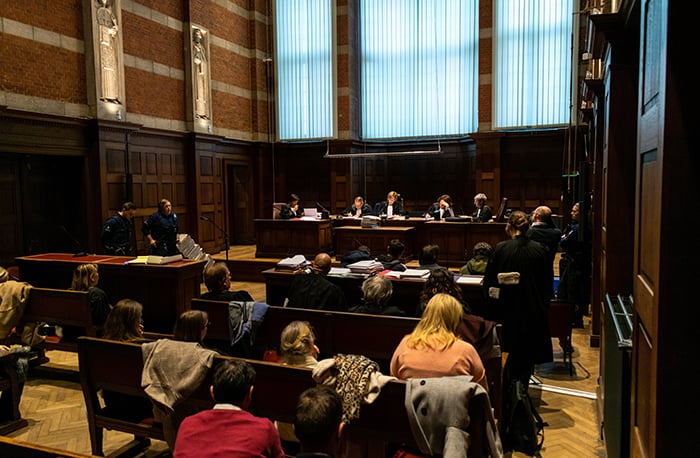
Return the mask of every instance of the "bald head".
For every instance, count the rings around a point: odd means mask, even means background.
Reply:
[[[548,223],[551,221],[552,211],[548,206],[538,206],[534,211],[532,217],[533,222],[541,222]]]
[[[323,275],[327,275],[330,270],[332,261],[330,256],[326,253],[319,253],[314,259],[312,263],[312,269],[317,273]]]

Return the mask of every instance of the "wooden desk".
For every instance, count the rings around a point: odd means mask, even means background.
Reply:
[[[416,311],[419,304],[419,297],[426,279],[392,279],[393,293],[388,305],[393,305],[404,309],[409,316],[415,316]],[[269,305],[278,306],[283,306],[293,273],[289,271],[272,269],[263,270],[262,274],[265,279],[266,289],[266,301]],[[362,296],[361,287],[365,277],[355,276],[342,276],[328,275],[328,280],[340,286],[346,296],[349,306],[360,305]],[[472,313],[481,315],[483,309],[483,287],[479,284],[460,284],[465,299],[472,308]]]
[[[257,249],[255,257],[282,258],[302,254],[308,259],[313,259],[319,252],[326,252],[332,255],[333,251],[332,231],[331,220],[315,220],[291,219],[287,220],[277,219],[254,219]]]
[[[470,257],[471,258],[474,245],[478,242],[486,242],[495,248],[496,244],[508,238],[505,232],[506,223],[484,223],[433,221],[427,221],[421,226],[420,237],[421,246],[434,244],[440,246],[438,264],[449,267],[462,267]]]
[[[386,249],[392,239],[400,239],[406,247],[403,254],[403,259],[407,261],[411,260],[415,253],[416,235],[415,227],[409,226],[383,226],[375,228],[365,228],[353,226],[343,226],[334,229],[335,247],[336,259],[340,260],[344,254],[352,250],[357,249],[359,245],[364,245],[368,247],[372,256],[375,257],[386,253]]]
[[[131,257],[117,257],[102,255],[92,255],[81,257],[60,253],[49,253],[16,258],[22,280],[39,287],[63,289],[70,287],[73,272],[77,265],[84,263],[97,263],[100,275],[99,287],[105,290],[113,303],[125,298],[131,298],[143,304],[143,316],[148,330],[155,332],[172,333],[176,317],[189,308],[190,299],[200,296],[204,260],[183,260],[164,265],[125,264]]]

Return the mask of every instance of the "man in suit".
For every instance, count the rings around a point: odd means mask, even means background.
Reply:
[[[562,234],[560,229],[556,227],[552,219],[552,210],[547,206],[538,206],[533,212],[531,216],[531,226],[526,235],[533,240],[541,243],[547,248],[552,262],[554,261]]]

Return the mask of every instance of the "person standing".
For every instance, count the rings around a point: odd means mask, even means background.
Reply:
[[[133,221],[137,207],[133,202],[125,202],[122,206],[121,210],[106,220],[104,224],[100,240],[107,254],[122,256],[133,255],[135,250],[132,246],[133,232],[134,228]]]
[[[521,211],[515,211],[510,216],[506,226],[506,233],[511,239],[498,243],[488,262],[484,279],[484,289],[494,313],[494,320],[503,324],[501,348],[509,353],[504,368],[504,393],[508,392],[509,383],[519,379],[524,387],[528,386],[535,364],[553,361],[553,353],[547,315],[553,284],[553,267],[546,249],[543,245],[530,239],[525,235],[530,227],[527,215]]]
[[[479,193],[474,196],[474,204],[476,208],[472,215],[472,222],[482,222],[486,223],[491,221],[492,217],[492,211],[490,207],[486,205],[487,197],[484,193]]]
[[[559,264],[560,278],[557,294],[559,300],[576,304],[574,323],[574,327],[583,328],[583,315],[588,313],[590,299],[591,277],[592,266],[591,262],[591,234],[589,228],[580,228],[580,203],[575,203],[571,211],[571,222],[564,230],[559,243],[563,252]]]
[[[552,219],[552,212],[550,208],[546,206],[538,206],[533,212],[531,216],[532,223],[527,234],[532,240],[542,243],[547,248],[553,264],[562,235],[561,229],[557,228]]]
[[[178,253],[177,242],[177,238],[179,231],[179,225],[177,216],[174,212],[170,201],[164,198],[159,202],[158,211],[150,215],[148,219],[144,221],[142,228],[142,232],[151,247],[151,254],[159,256],[171,256]]]

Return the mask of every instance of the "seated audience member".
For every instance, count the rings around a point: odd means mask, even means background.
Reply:
[[[291,193],[289,202],[281,207],[280,212],[280,219],[286,219],[297,218],[303,216],[303,209],[299,208],[299,203],[300,199],[298,195]]]
[[[88,293],[93,324],[98,325],[103,325],[111,309],[110,301],[105,291],[98,287],[99,275],[97,264],[90,263],[78,265],[74,271],[71,286],[69,289],[79,291],[87,291]]]
[[[387,199],[375,205],[375,216],[385,216],[388,218],[398,217],[402,215],[404,211],[403,208],[402,203],[399,199],[399,194],[394,191],[390,191],[387,195]]]
[[[360,217],[366,215],[372,215],[372,210],[369,204],[366,203],[363,197],[358,195],[354,199],[354,204],[345,209],[343,213],[344,216],[353,217]]]
[[[445,194],[438,198],[437,202],[434,203],[430,206],[425,215],[426,218],[433,218],[437,220],[441,220],[450,217],[454,217],[455,215],[453,208],[453,204],[452,200],[450,196]]]
[[[284,364],[303,367],[314,368],[318,362],[319,349],[316,345],[315,340],[315,335],[312,327],[309,322],[295,320],[286,326],[281,333],[280,342],[280,361]]]
[[[312,262],[309,268],[293,276],[288,289],[287,299],[285,306],[300,308],[327,310],[343,311],[347,310],[347,301],[343,292],[339,286],[329,281],[326,277],[331,267],[331,257],[326,253],[319,253]]]
[[[231,283],[231,274],[226,263],[220,260],[207,268],[204,274],[204,279],[208,292],[202,295],[202,299],[222,301],[253,301],[251,295],[246,290],[234,291],[230,291]]]
[[[437,245],[427,245],[423,247],[421,252],[419,256],[419,269],[435,270],[445,268],[438,264],[439,246]]]
[[[143,337],[142,304],[132,299],[122,299],[115,304],[105,321],[103,338],[111,340],[141,343],[149,341]],[[103,414],[133,422],[153,417],[153,406],[150,400],[141,397],[103,390],[102,396],[105,406]]]
[[[485,242],[477,242],[473,248],[473,256],[469,259],[465,265],[461,267],[460,272],[461,275],[484,275],[488,261],[493,250],[491,245]]]
[[[492,212],[489,206],[486,205],[487,197],[484,193],[479,193],[474,196],[474,204],[476,208],[472,215],[472,222],[490,222],[492,218]]]
[[[108,315],[103,328],[103,338],[111,340],[132,342],[137,343],[143,343],[150,340],[143,337],[144,324],[142,319],[143,305],[136,301],[131,299],[122,299],[116,303]]]
[[[417,311],[417,317],[421,317],[427,304],[432,297],[439,293],[449,294],[461,303],[465,314],[471,313],[471,309],[464,299],[462,289],[456,282],[452,272],[445,268],[441,268],[432,271],[422,288],[419,300],[419,307]]]
[[[353,263],[365,260],[371,260],[370,251],[368,247],[364,245],[360,245],[357,249],[349,251],[342,256],[340,266],[344,268]]]
[[[405,336],[395,350],[390,363],[390,374],[400,379],[437,377],[461,375],[471,375],[474,382],[479,383],[488,391],[488,385],[483,364],[475,347],[459,337],[459,330],[463,316],[463,309],[458,300],[448,294],[437,293],[427,304],[422,317],[411,334]]]
[[[343,402],[341,396],[333,389],[327,386],[322,385],[305,390],[300,396],[295,411],[294,428],[297,436],[301,442],[301,453],[297,454],[296,458],[332,458],[339,454],[344,426],[342,421],[343,411]]]
[[[251,405],[256,374],[254,368],[247,361],[231,359],[222,362],[214,369],[213,382],[210,388],[211,396],[216,403],[213,408],[199,412],[184,419],[178,431],[173,454],[174,458],[198,458],[204,456],[257,457],[284,458],[285,454],[282,448],[279,435],[273,423],[267,418],[254,416],[249,410]]]
[[[379,276],[370,276],[362,283],[363,303],[348,310],[350,312],[380,315],[403,316],[407,316],[404,310],[395,306],[389,306],[388,303],[391,298],[393,291],[393,283],[387,278]]]
[[[395,271],[406,271],[406,266],[401,261],[400,259],[404,252],[405,246],[399,239],[392,239],[387,247],[387,253],[377,257],[377,260],[383,264],[384,269]]]
[[[94,263],[86,263],[77,266],[74,270],[70,290],[83,291],[87,291],[91,312],[91,319],[93,324],[97,326],[103,325],[111,309],[111,304],[106,292],[97,286],[99,279],[98,266]],[[70,326],[64,326],[62,331],[56,330],[56,334],[63,335],[62,340],[72,342],[76,340],[78,336],[83,335],[84,331],[78,327]]]
[[[546,206],[538,206],[533,212],[531,216],[531,225],[526,234],[529,238],[542,244],[547,248],[550,258],[553,263],[557,253],[562,235],[561,231],[554,223],[552,219],[552,212],[550,208]]]
[[[15,398],[20,400],[29,370],[29,356],[30,348],[27,346],[15,346],[0,344],[0,356],[4,356],[10,352],[18,355],[16,361],[3,363],[4,367],[0,365],[0,378],[9,378],[12,370],[18,379],[17,393],[14,392],[14,385],[4,390],[0,394],[0,425],[21,419],[21,415],[18,410],[15,412]]]
[[[315,335],[312,327],[309,322],[296,320],[287,325],[282,331],[280,339],[280,362],[289,365],[311,368],[315,368],[318,363],[319,348],[315,344]],[[294,432],[293,424],[284,422],[275,422],[280,435],[284,448],[287,453],[291,451],[298,451],[299,447],[299,442]]]
[[[186,398],[201,385],[212,365],[214,357],[218,352],[203,347],[201,343],[206,335],[209,324],[207,312],[198,310],[190,310],[184,312],[178,317],[174,326],[173,339],[162,339],[142,344],[144,366],[142,376],[142,387],[155,405],[154,412],[155,419],[163,424],[163,429],[166,441],[171,449],[174,447],[179,425],[186,416],[196,413],[194,409],[184,406],[179,401]]]

